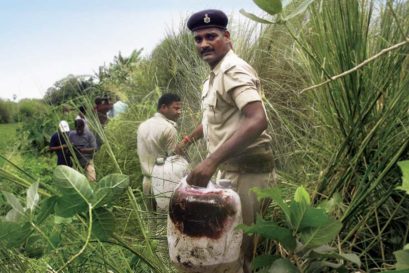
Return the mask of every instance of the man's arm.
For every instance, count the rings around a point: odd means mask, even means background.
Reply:
[[[67,145],[65,144],[61,144],[59,137],[55,137],[55,135],[53,135],[50,140],[49,149],[49,151],[54,151],[63,150],[67,148]]]
[[[64,144],[60,146],[49,146],[49,151],[54,151],[63,150],[69,147],[65,144]]]
[[[187,184],[206,187],[210,179],[216,170],[218,165],[247,147],[256,140],[267,127],[268,124],[266,115],[262,103],[259,101],[255,101],[249,103],[243,107],[242,111],[244,118],[240,123],[236,132],[222,145],[194,168],[187,178]]]
[[[84,154],[88,154],[95,153],[93,152],[97,149],[93,148],[79,148],[79,151]]]
[[[197,140],[201,139],[203,136],[203,128],[202,124],[200,124],[194,129],[192,133],[183,139],[182,141],[177,144],[174,152],[179,155],[183,155],[185,154],[187,149],[191,144]]]

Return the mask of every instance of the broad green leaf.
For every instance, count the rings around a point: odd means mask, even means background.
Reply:
[[[127,175],[119,174],[113,174],[106,176],[100,180],[96,186],[95,193],[95,200],[94,207],[99,207],[106,204],[109,204],[115,201],[125,192],[129,185],[129,178]]]
[[[253,270],[257,270],[264,267],[268,267],[271,266],[272,263],[280,257],[269,255],[261,255],[254,258],[251,264],[251,266]]]
[[[0,241],[7,240],[7,239],[10,235],[13,230],[16,230],[20,228],[20,225],[16,223],[8,222],[0,222]]]
[[[72,222],[72,217],[63,217],[56,215],[54,215],[54,224],[58,225],[65,224],[71,224]]]
[[[290,213],[291,225],[295,232],[303,231],[303,229],[320,227],[329,223],[332,221],[326,213],[324,209],[310,207],[307,202],[310,202],[309,197],[304,190],[298,188],[294,199],[290,205]]]
[[[296,241],[292,234],[290,230],[285,228],[280,227],[276,224],[274,222],[268,221],[263,220],[261,217],[257,217],[256,223],[250,226],[243,225],[239,225],[238,228],[241,228],[245,233],[250,234],[258,234],[265,238],[275,240],[282,244],[287,250],[293,251],[296,246]]]
[[[358,266],[359,267],[361,266],[361,262],[359,258],[356,254],[348,253],[340,253],[342,254],[338,254],[340,259],[342,259],[346,261],[348,261]]]
[[[409,194],[409,160],[405,160],[407,161],[401,161],[397,163],[401,170],[402,174],[402,186],[399,186],[396,188],[404,191],[408,194]]]
[[[294,231],[294,232],[298,232],[298,231],[306,213],[309,207],[306,202],[297,202],[293,199],[290,204],[290,222],[291,226]]]
[[[273,262],[268,272],[271,273],[300,273],[300,272],[295,265],[293,265],[290,261],[286,259],[280,258]]]
[[[341,230],[342,226],[341,222],[340,222],[336,220],[331,220],[333,221],[328,224],[324,225],[317,228],[312,228],[308,230],[302,231],[300,235],[300,238],[303,243],[305,248],[307,249],[309,248],[313,248],[331,242],[336,236],[339,232]]]
[[[22,218],[22,214],[13,208],[7,213],[5,217],[5,221],[10,222],[18,223]]]
[[[322,226],[327,224],[331,222],[332,220],[326,213],[323,209],[308,207],[307,208],[303,217],[299,225],[299,230],[302,230],[306,228],[313,228]]]
[[[284,21],[288,21],[288,20],[293,18],[305,12],[309,6],[311,4],[315,1],[313,0],[305,0],[301,3],[300,3],[298,7],[296,8],[289,14],[283,18]]]
[[[337,253],[335,249],[328,246],[324,246],[324,249],[322,246],[311,250],[313,254],[315,253],[317,257],[322,258],[329,258],[347,261],[357,265],[360,267],[361,266],[361,262],[358,256],[354,254],[350,253]]]
[[[311,203],[310,198],[308,193],[303,186],[299,186],[294,195],[294,200],[291,201],[290,208],[290,220],[291,225],[295,232],[299,232],[299,229],[304,228],[310,226],[318,226],[322,224],[327,218],[323,212],[323,210],[311,208],[310,205]],[[314,225],[313,221],[318,221],[316,220],[320,221]]]
[[[24,209],[17,197],[13,194],[8,192],[3,192],[3,194],[5,197],[8,204],[18,213],[22,215],[24,215]]]
[[[87,203],[91,203],[93,196],[93,191],[87,179],[84,175],[73,169],[63,165],[59,165],[61,166],[57,166],[54,172],[54,180],[55,184],[63,195],[67,192],[71,194],[73,191],[76,192],[79,197]]]
[[[317,247],[313,249],[312,248],[312,252],[314,252],[320,254],[327,254],[334,253],[338,250],[337,249],[328,245],[322,245]]]
[[[61,230],[59,229],[54,229],[49,238],[52,245],[49,245],[49,251],[51,251],[59,246],[62,240],[61,235]]]
[[[58,188],[61,194],[57,200],[55,208],[55,212],[58,216],[67,217],[71,217],[80,212],[87,210],[89,204],[92,204],[94,197],[93,191],[88,181],[85,176],[73,169],[66,166],[59,165],[54,172],[54,180],[55,184]]]
[[[270,187],[272,188],[267,188],[263,189],[259,188],[252,188],[251,190],[256,193],[258,200],[260,200],[266,198],[270,198],[277,203],[278,206],[280,207],[284,214],[289,224],[291,223],[290,213],[290,209],[288,205],[285,203],[283,199],[280,191],[279,188],[275,187]]]
[[[54,208],[54,212],[56,216],[58,216],[68,218],[72,217],[78,213],[82,212],[86,212],[88,209],[88,204],[83,201],[85,200],[78,198],[78,196],[74,194],[71,195],[66,195],[63,197],[58,197],[56,201],[56,204]]]
[[[243,9],[240,9],[240,13],[246,17],[256,22],[264,24],[274,24],[274,22],[261,18],[253,14],[248,12]]]
[[[32,212],[38,204],[40,197],[38,193],[38,188],[39,184],[40,183],[36,182],[32,184],[27,191],[27,195],[26,208]]]
[[[318,208],[322,208],[325,209],[326,212],[329,213],[333,212],[334,210],[342,205],[342,199],[340,194],[339,193],[335,193],[331,199],[322,201],[318,206]]]
[[[397,262],[396,265],[395,264],[397,270],[408,269],[409,269],[409,250],[401,250],[394,252],[394,253]]]
[[[35,219],[36,224],[40,224],[47,219],[47,217],[53,214],[54,212],[54,207],[57,201],[58,197],[54,196],[47,198],[42,200],[39,205],[39,212]]]
[[[298,203],[304,202],[308,205],[310,205],[311,204],[310,197],[308,193],[303,186],[301,186],[297,188],[295,193],[294,196],[294,200]]]
[[[109,239],[112,235],[115,229],[115,220],[114,215],[110,211],[105,208],[99,208],[93,211],[93,219],[92,234],[96,237],[101,240],[105,240]]]
[[[71,224],[73,220],[73,218],[71,217],[61,217],[57,215],[54,215],[54,224],[58,225],[63,224]]]
[[[20,223],[4,222],[0,222],[0,241],[5,241],[9,247],[20,247],[23,242],[29,237],[32,231],[31,227],[29,223],[19,224]]]
[[[280,13],[282,10],[282,5],[281,0],[253,0],[254,3],[263,10],[271,15],[274,15]]]

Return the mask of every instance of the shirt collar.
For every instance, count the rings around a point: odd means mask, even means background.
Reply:
[[[218,75],[221,70],[221,68],[223,61],[229,57],[230,56],[234,54],[235,54],[231,48],[226,54],[212,70],[211,73],[215,74],[213,75]]]
[[[163,119],[172,124],[175,128],[177,127],[177,123],[175,121],[168,119],[162,114],[158,112],[157,111],[154,115],[154,117],[158,117]]]

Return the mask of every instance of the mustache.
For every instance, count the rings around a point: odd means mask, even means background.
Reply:
[[[201,54],[210,53],[208,52],[212,52],[215,50],[211,48],[205,48],[201,50],[200,53]]]

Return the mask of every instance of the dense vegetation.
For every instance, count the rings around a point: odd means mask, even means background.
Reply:
[[[280,1],[259,1],[259,6],[271,15],[261,18],[242,12],[259,23],[233,21],[230,26],[235,51],[256,68],[262,81],[278,173],[277,187],[257,194],[271,197],[274,201],[265,218],[250,227],[243,227],[244,231],[257,233],[266,239],[259,246],[256,266],[260,272],[271,266],[279,266],[295,272],[379,272],[391,269],[407,270],[408,250],[402,250],[408,242],[409,200],[406,193],[395,188],[403,183],[397,162],[409,159],[409,56],[409,1],[340,0],[336,1],[296,1],[283,7]],[[0,162],[0,215],[4,216],[0,223],[0,270],[9,272],[172,272],[168,261],[164,226],[166,215],[147,213],[141,193],[141,176],[136,151],[136,129],[139,123],[154,114],[156,99],[165,91],[178,92],[184,99],[184,111],[180,124],[180,136],[190,131],[200,120],[199,98],[201,84],[209,69],[196,54],[190,33],[183,27],[168,35],[149,57],[143,57],[137,49],[128,57],[117,55],[111,64],[101,67],[94,79],[70,76],[58,82],[48,90],[43,103],[31,101],[27,104],[1,101],[0,109],[9,109],[7,122],[22,121],[17,135],[19,151],[9,142],[0,150],[3,158]],[[71,125],[80,105],[86,106],[91,128],[104,142],[95,159],[98,184],[89,186],[80,173],[56,168],[54,160],[46,151],[47,143],[60,119],[67,119]],[[130,104],[129,110],[102,129],[92,109],[95,95],[116,95]],[[205,155],[204,144],[200,143],[189,152],[194,164]],[[74,184],[65,181],[62,176],[75,177]],[[400,163],[404,176],[409,168],[405,163]],[[157,228],[152,228],[152,218],[156,218]],[[63,204],[72,204],[70,211]],[[327,236],[316,237],[317,232]]]

